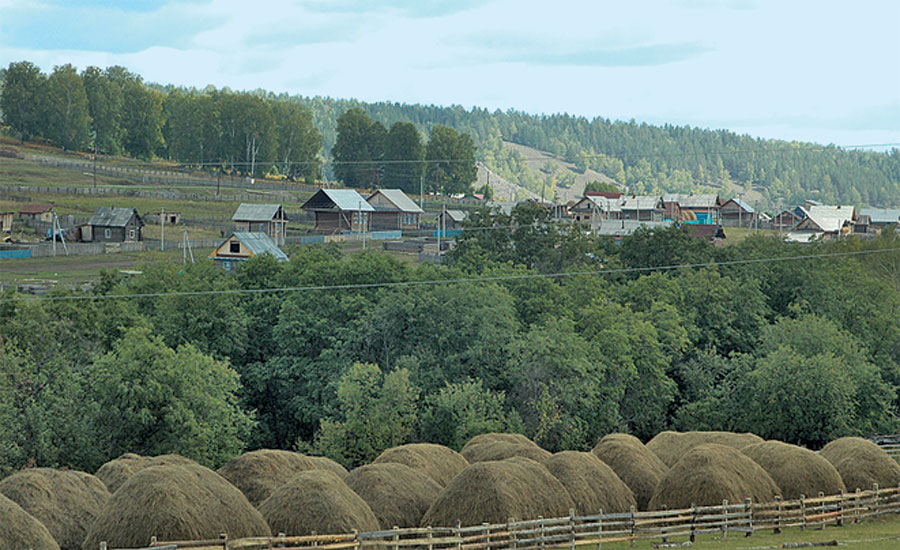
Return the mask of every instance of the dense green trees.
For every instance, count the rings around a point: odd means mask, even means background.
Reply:
[[[470,192],[472,183],[476,180],[477,170],[475,163],[475,147],[471,136],[465,133],[459,133],[455,129],[438,124],[431,129],[430,138],[425,152],[426,166],[426,176],[431,190],[435,193],[453,194]]]
[[[2,84],[2,94],[0,94],[0,111],[2,111],[4,122],[12,128],[19,136],[22,142],[34,136],[41,135],[47,124],[42,115],[47,77],[35,65],[27,61],[11,63],[6,69],[0,70],[0,84]]]

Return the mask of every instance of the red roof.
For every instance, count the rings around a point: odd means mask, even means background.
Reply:
[[[19,214],[40,214],[51,210],[54,206],[47,204],[29,204],[20,209]]]

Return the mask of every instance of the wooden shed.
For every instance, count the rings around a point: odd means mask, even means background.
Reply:
[[[370,226],[370,215],[375,212],[375,208],[362,196],[356,191],[351,189],[319,189],[307,202],[302,205],[302,209],[313,212],[315,216],[315,229],[323,231],[368,231]]]
[[[371,194],[366,200],[375,210],[372,214],[371,227],[374,230],[418,229],[420,220],[420,215],[425,212],[400,189],[380,189]]]
[[[142,240],[141,230],[144,224],[137,210],[133,208],[107,207],[99,207],[95,212],[88,223],[90,230],[90,242],[136,242]]]
[[[241,203],[232,218],[235,223],[236,230],[240,232],[257,232],[266,234],[277,244],[281,245],[285,244],[286,219],[283,207],[278,204],[265,204]]]
[[[25,220],[31,220],[49,223],[52,223],[53,219],[53,206],[49,204],[29,204],[19,209],[19,217]]]

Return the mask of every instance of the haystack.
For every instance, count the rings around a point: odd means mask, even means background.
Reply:
[[[337,462],[329,458],[320,456],[306,456],[313,462],[317,469],[330,471],[338,475],[341,479],[345,479],[349,473],[347,469]]]
[[[88,528],[100,513],[110,494],[103,482],[91,475],[82,472],[57,470],[48,468],[35,468],[20,471],[0,481],[0,493],[12,500],[44,525],[56,541],[62,550],[79,550]]]
[[[658,510],[664,505],[670,508],[686,508],[692,505],[719,505],[725,500],[735,504],[742,503],[747,497],[756,502],[771,502],[780,491],[778,487],[766,471],[747,456],[732,447],[716,444],[707,444],[695,447],[673,466],[661,480],[653,497],[649,503],[649,509]]]
[[[263,449],[246,453],[232,459],[218,470],[219,474],[241,490],[251,503],[256,506],[271,495],[273,491],[280,487],[301,472],[324,468],[325,464],[305,455],[291,451]]]
[[[10,499],[0,494],[0,548],[7,549],[50,550],[60,550],[58,545],[45,526]]]
[[[822,492],[826,495],[833,495],[846,490],[845,486],[837,470],[823,457],[807,449],[778,441],[767,441],[745,447],[741,451],[766,470],[781,490],[781,496],[786,499],[796,499],[803,495],[810,497]]]
[[[900,465],[873,442],[857,437],[844,437],[829,443],[820,451],[820,455],[827,459],[835,468],[841,476],[847,490],[854,491],[858,488],[864,490],[872,489],[874,483],[878,483],[881,488],[900,486]]]
[[[422,472],[430,477],[442,487],[446,486],[458,473],[468,466],[468,462],[462,454],[442,445],[427,443],[414,443],[391,448],[384,451],[372,463],[400,463]]]
[[[473,437],[461,450],[461,454],[471,464],[476,462],[505,460],[514,457],[522,457],[531,459],[538,462],[544,462],[551,454],[523,435],[519,434],[488,433]]]
[[[633,492],[638,508],[645,511],[649,502],[655,492],[657,485],[669,468],[636,437],[626,434],[609,434],[601,439],[592,451],[601,460],[610,467]]]
[[[131,453],[127,453],[102,465],[94,475],[105,483],[111,494],[133,475],[142,469],[153,466],[172,465],[183,465],[196,464],[193,460],[174,454],[169,454],[152,457],[147,457]]]
[[[667,467],[671,467],[677,462],[689,451],[697,446],[711,443],[727,446],[739,450],[748,445],[764,442],[762,438],[752,433],[739,433],[712,431],[694,431],[681,433],[669,431],[665,431],[658,434],[647,443],[646,447],[656,454]]]
[[[91,525],[83,545],[83,550],[96,550],[100,541],[107,541],[111,548],[144,547],[154,535],[161,541],[217,538],[223,532],[231,539],[254,536],[269,536],[271,533],[262,516],[238,489],[213,471],[196,464],[154,466],[142,469],[126,481],[109,499],[95,522]]]
[[[626,512],[636,505],[635,498],[631,489],[617,476],[615,472],[592,453],[573,451],[563,451],[553,455],[542,463],[566,488],[574,503],[575,510],[584,514],[595,514],[601,510],[606,513]]]
[[[422,517],[438,497],[442,489],[440,485],[427,475],[404,464],[389,462],[362,466],[351,471],[345,481],[347,485],[367,503],[383,529],[389,529],[395,526],[403,528],[410,527],[417,527]]]
[[[505,522],[512,518],[522,520],[540,517],[558,517],[567,515],[574,504],[565,487],[543,465],[526,458],[517,457],[505,460],[481,462],[468,466],[451,481],[422,519],[422,526],[446,527],[455,526],[458,519],[463,526],[477,525],[483,522],[498,523]]]
[[[273,492],[271,496],[259,505],[259,509],[274,532],[282,532],[288,535],[331,534],[349,533],[354,529],[360,532],[376,531],[380,528],[378,521],[367,503],[355,493],[333,472],[325,470],[310,470],[299,474]]]

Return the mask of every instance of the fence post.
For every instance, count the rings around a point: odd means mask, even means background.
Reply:
[[[722,525],[721,530],[723,539],[727,537],[727,530],[728,520],[727,516],[728,512],[728,500],[724,498],[722,508],[723,514]]]
[[[462,546],[461,520],[457,520],[455,527],[453,532],[457,539],[456,548],[457,550],[461,550]]]
[[[826,510],[830,512],[830,507],[823,502],[821,502],[819,507],[820,523],[820,530],[825,530],[826,520],[825,516]],[[819,498],[823,499],[825,495],[823,491],[819,491],[818,494]]]
[[[598,550],[602,550],[602,541],[603,525],[602,521],[603,513],[602,507],[599,511],[597,531],[598,531]]]
[[[752,498],[745,498],[744,505],[748,523],[747,524],[748,530],[745,535],[745,538],[752,536],[754,530],[753,523],[753,517]]]
[[[570,508],[569,513],[569,527],[570,545],[569,543],[570,550],[575,550],[575,510],[572,508]]]
[[[508,518],[507,529],[510,539],[510,548],[515,550],[517,546],[517,542],[516,535],[514,529],[514,518]]]
[[[394,543],[392,546],[393,550],[399,550],[399,546],[397,543],[399,540],[399,533],[398,535],[399,527],[397,526],[393,526],[393,529],[394,533],[392,537],[392,539]]]
[[[482,528],[484,529],[485,539],[485,548],[490,548],[490,541],[491,537],[490,530],[490,524],[486,522],[482,522]]]
[[[697,514],[696,507],[694,503],[692,503],[690,509],[691,507],[691,515],[690,534],[689,539],[691,543],[695,542],[696,535],[695,531],[696,529],[696,524]]]
[[[151,546],[155,545],[158,541],[158,540],[157,536],[154,535],[150,537],[150,546]]]
[[[879,494],[879,487],[878,483],[873,483],[873,501],[872,505],[873,509],[873,513],[877,514],[878,510]]]
[[[668,541],[667,533],[665,527],[667,526],[664,524],[662,529],[661,538],[661,542],[663,543],[667,543]],[[664,513],[668,510],[668,506],[666,504],[662,504],[661,509]]]
[[[539,516],[539,545],[542,550],[545,546],[545,539],[544,541],[545,533],[545,529],[544,520],[543,516]]]
[[[428,550],[434,550],[434,546],[432,541],[433,537],[433,531],[431,525],[427,526],[427,537],[429,540],[429,542],[427,546]]]
[[[104,541],[99,543],[99,550],[107,550],[107,542]]]
[[[635,511],[635,506],[630,506],[630,524],[631,530],[630,545],[633,546],[635,545],[636,526],[635,515],[636,509]]]
[[[859,523],[859,505],[861,494],[861,490],[858,488],[856,488],[854,502],[854,523]]]
[[[805,499],[807,498],[805,494],[801,494],[800,497],[801,527],[800,525],[800,530],[805,530],[807,522],[806,515],[806,506]]]
[[[775,525],[773,530],[773,534],[777,534],[781,533],[781,496],[776,494],[775,498],[776,512]]]
[[[843,526],[844,513],[845,503],[845,496],[843,490],[839,489],[839,494],[838,492],[839,500],[839,514],[836,523],[837,526]]]

